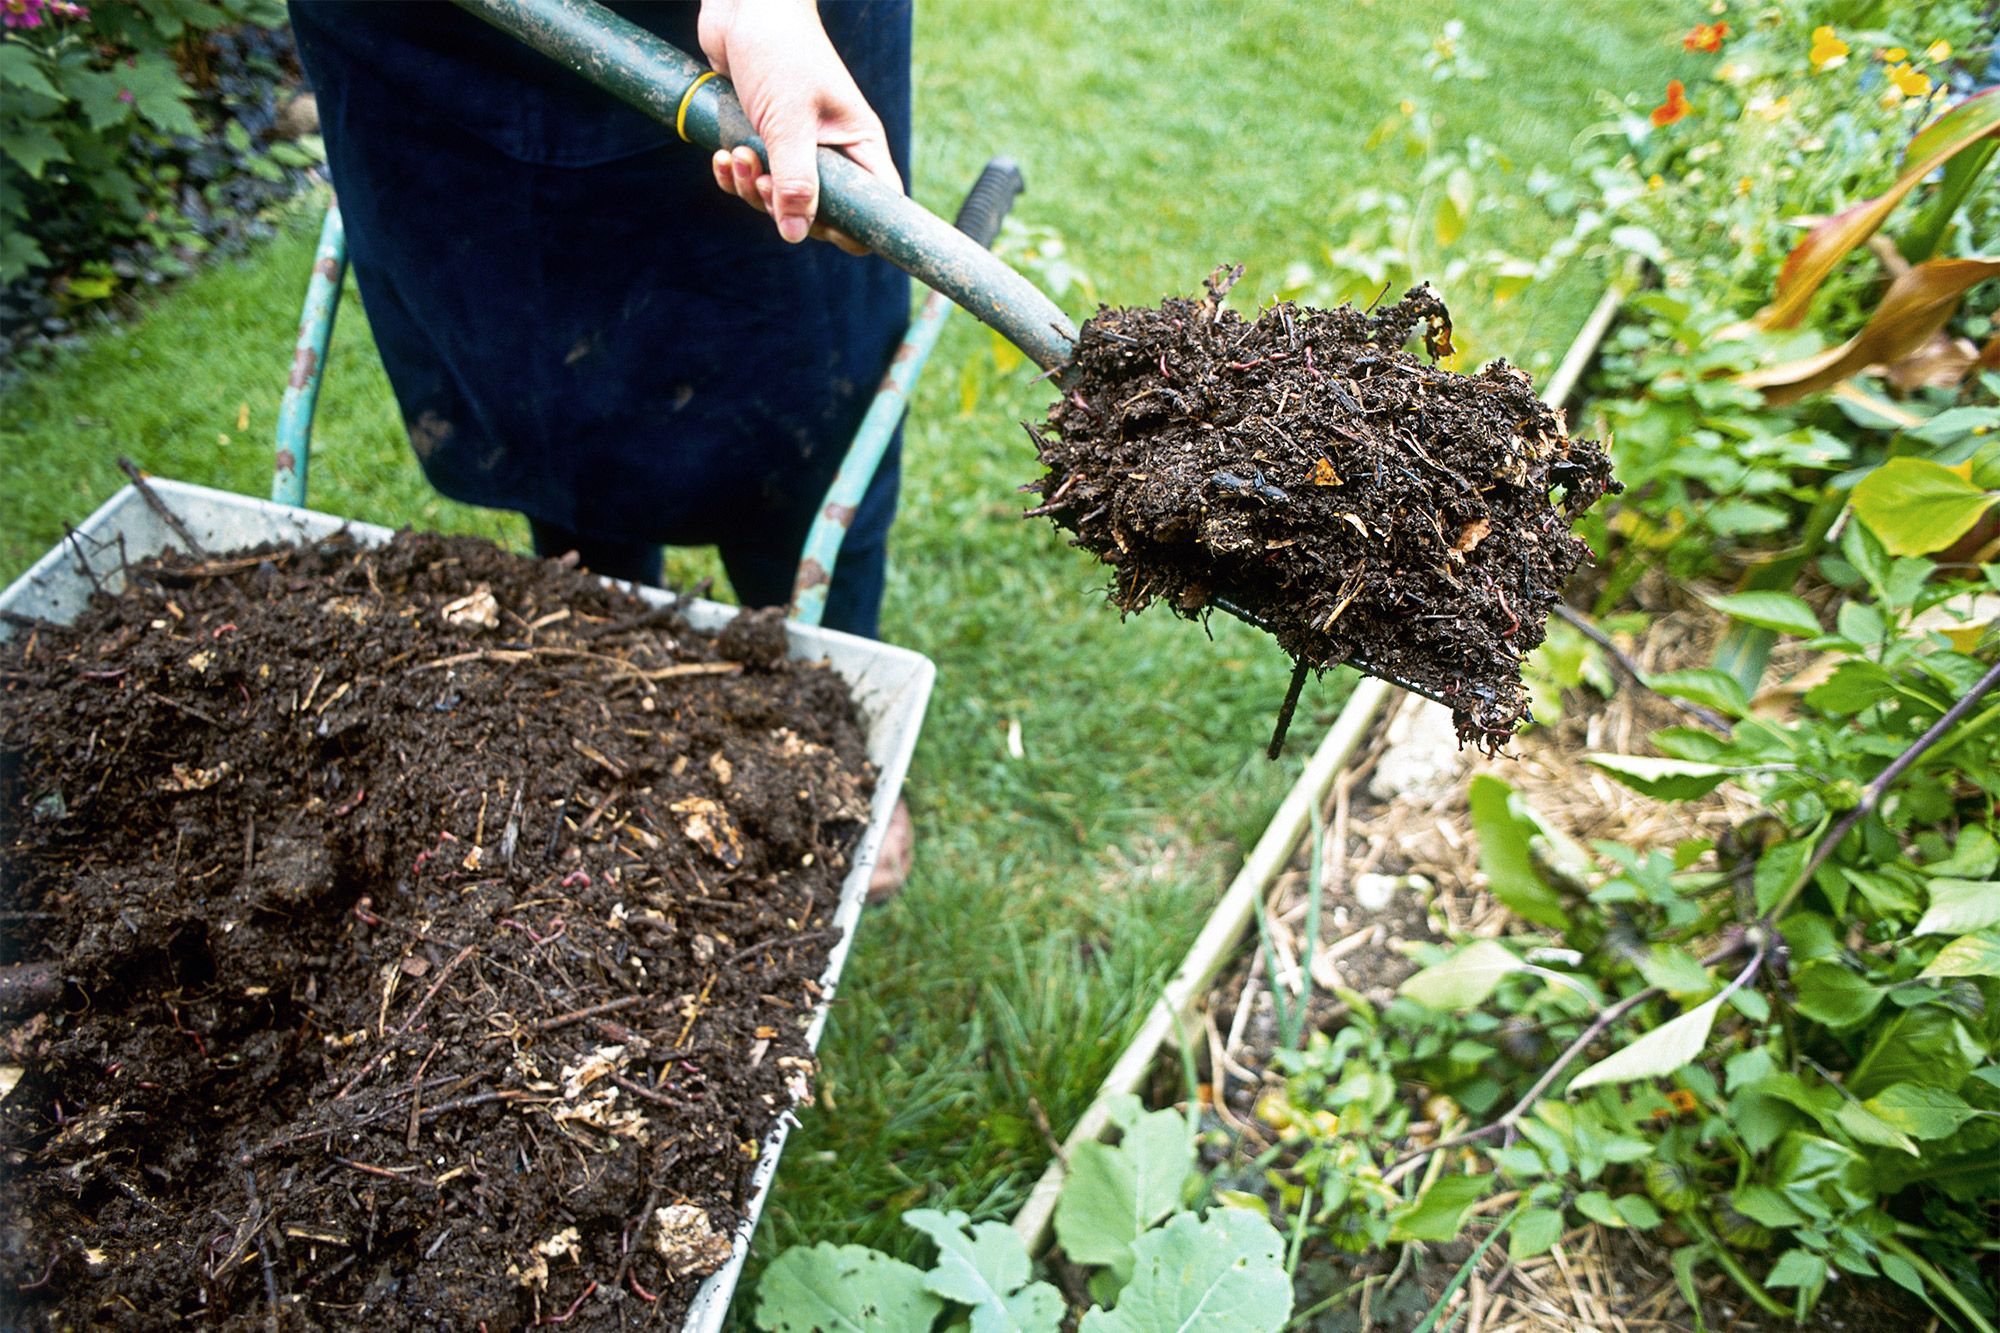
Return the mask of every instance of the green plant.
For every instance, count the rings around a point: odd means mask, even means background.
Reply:
[[[1765,813],[1722,845],[1643,852],[1604,843],[1582,862],[1493,778],[1478,778],[1473,811],[1492,891],[1521,917],[1560,930],[1577,963],[1559,972],[1532,963],[1533,937],[1469,943],[1409,980],[1402,994],[1443,1016],[1489,1007],[1543,1026],[1549,1042],[1501,1081],[1535,1079],[1497,1120],[1412,1154],[1427,1161],[1475,1144],[1531,1201],[1510,1242],[1519,1258],[1556,1229],[1565,1208],[1607,1225],[1651,1229],[1669,1219],[1687,1236],[1675,1264],[1691,1299],[1694,1267],[1713,1261],[1768,1310],[1806,1317],[1837,1272],[1888,1277],[1968,1327],[1991,1329],[1996,1295],[1978,1273],[2000,1206],[2000,848],[2000,705],[1988,701],[2000,670],[1979,656],[1979,597],[2000,590],[2000,565],[1953,578],[1928,559],[1889,552],[1882,538],[1939,532],[1918,496],[1881,484],[1820,563],[1822,576],[1845,593],[1828,632],[1805,600],[1773,590],[1712,599],[1729,616],[1808,642],[1827,666],[1787,724],[1755,716],[1735,679],[1713,670],[1654,677],[1653,686],[1732,718],[1728,734],[1674,727],[1653,737],[1662,757],[1595,755],[1591,761],[1633,789],[1661,800],[1694,800],[1728,781],[1752,791]],[[1640,1034],[1568,1078],[1594,1044],[1622,1026]],[[1976,476],[2000,463],[2000,445],[1985,444],[1967,462]],[[1446,1092],[1470,1082],[1431,1064],[1426,1085]]]
[[[1115,1102],[1111,1118],[1122,1132],[1118,1143],[1087,1143],[1076,1154],[1054,1218],[1057,1235],[1070,1262],[1095,1269],[1088,1285],[1095,1302],[1077,1326],[1086,1333],[1248,1333],[1281,1328],[1292,1304],[1280,1238],[1261,1213],[1224,1206],[1200,1215],[1184,1206],[1195,1168],[1188,1121],[1172,1110],[1146,1113],[1135,1097]],[[771,1333],[799,1333],[831,1327],[922,1333],[948,1308],[975,1333],[1053,1333],[1064,1325],[1066,1305],[1055,1285],[1032,1279],[1032,1261],[1021,1236],[1001,1222],[973,1223],[963,1212],[920,1209],[904,1213],[903,1222],[934,1240],[938,1255],[928,1272],[860,1246],[819,1245],[788,1250],[773,1262],[760,1283],[756,1322]]]
[[[286,20],[279,0],[138,0],[90,5],[59,0],[19,0],[0,39],[0,285],[55,265],[65,269],[62,297],[71,307],[101,301],[126,277],[109,263],[114,245],[141,243],[168,255],[200,251],[206,242],[190,211],[222,204],[221,188],[230,169],[269,179],[316,160],[310,149],[283,143],[257,148],[240,123],[202,105],[187,72],[203,64],[209,35],[230,27],[277,28]],[[227,168],[192,170],[193,151],[210,138]]]

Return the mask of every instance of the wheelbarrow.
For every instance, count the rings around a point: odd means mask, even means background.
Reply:
[[[843,532],[844,515],[851,516],[907,403],[907,393],[941,328],[949,299],[1011,341],[1043,370],[1060,378],[1073,357],[1077,328],[1052,300],[986,248],[1020,181],[1003,160],[990,165],[960,214],[964,230],[945,222],[831,148],[818,151],[822,219],[861,242],[932,289],[891,367],[828,495],[803,552],[794,594],[794,619],[817,624]],[[710,150],[748,145],[764,157],[764,147],[729,85],[693,57],[591,0],[455,0],[460,6],[676,130],[685,141]],[[305,440],[344,260],[338,213],[329,210],[281,420],[273,498],[296,504],[303,498],[306,470]],[[1310,668],[1296,666],[1269,749],[1276,758]],[[1401,674],[1357,655],[1346,663],[1419,695],[1449,703]],[[1214,607],[1268,633],[1269,623],[1226,594],[1211,599]]]

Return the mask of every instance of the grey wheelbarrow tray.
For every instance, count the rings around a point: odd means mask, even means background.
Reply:
[[[123,585],[125,566],[171,549],[188,550],[187,536],[205,550],[220,551],[266,543],[305,544],[342,532],[367,545],[381,545],[393,536],[391,529],[162,478],[144,483],[157,506],[137,486],[128,484],[0,595],[0,638],[17,632],[12,615],[60,623],[73,622],[92,597],[94,580],[115,593]],[[816,1050],[851,943],[885,831],[913,753],[936,670],[930,660],[915,652],[824,628],[791,622],[786,625],[791,657],[826,661],[850,686],[865,722],[869,758],[878,770],[868,823],[855,852],[831,924],[839,933],[819,982],[823,995],[805,1035]],[[720,1330],[793,1118],[786,1112],[763,1141],[730,1262],[703,1282],[683,1327],[693,1333]],[[734,618],[739,608],[641,587],[636,594],[655,606],[672,606],[699,630],[714,631]],[[174,531],[173,520],[186,528],[186,537]]]

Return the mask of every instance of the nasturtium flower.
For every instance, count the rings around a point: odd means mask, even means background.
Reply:
[[[1889,63],[1903,61],[1908,58],[1908,51],[1900,45],[1881,49],[1878,54],[1883,61]]]
[[[1652,110],[1650,118],[1653,126],[1662,127],[1673,124],[1687,115],[1692,108],[1685,95],[1685,87],[1681,80],[1676,79],[1669,82],[1665,102]]]
[[[1711,53],[1719,52],[1730,31],[1730,25],[1724,21],[1712,24],[1698,24],[1682,38],[1684,50]]]
[[[1950,59],[1953,53],[1953,49],[1947,41],[1938,40],[1925,49],[1925,58],[1934,63],[1939,63]]]
[[[1827,24],[1813,29],[1809,60],[1815,72],[1823,72],[1844,62],[1850,51],[1848,44],[1838,38],[1833,28]]]
[[[1914,69],[1907,62],[1889,67],[1886,76],[1903,97],[1924,97],[1931,91],[1931,81],[1928,75]]]

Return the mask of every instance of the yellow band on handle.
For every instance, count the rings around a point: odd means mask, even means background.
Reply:
[[[710,70],[699,75],[690,85],[680,100],[675,119],[676,133],[686,142],[690,142],[685,130],[685,122],[688,110],[695,93],[706,82],[718,77],[716,71]]]

